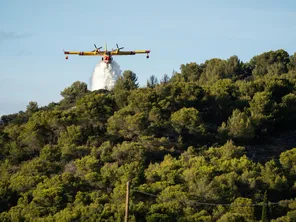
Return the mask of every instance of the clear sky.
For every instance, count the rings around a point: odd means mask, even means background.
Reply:
[[[102,47],[106,41],[110,50],[117,43],[127,50],[144,49],[151,49],[150,59],[142,55],[115,57],[122,70],[131,70],[137,74],[141,86],[145,85],[148,78],[153,74],[160,78],[165,74],[171,75],[174,70],[179,71],[180,65],[192,62],[203,63],[206,59],[217,58],[226,59],[233,55],[237,55],[244,62],[248,61],[255,55],[271,50],[283,49],[292,55],[296,50],[296,0],[281,1],[277,0],[215,0],[151,0],[147,1],[131,0],[113,0],[109,1],[91,0],[53,0],[49,1],[31,0],[1,0],[0,9],[0,115],[12,113],[27,109],[26,105],[31,101],[37,101],[40,106],[46,105],[50,102],[61,100],[60,92],[77,80],[89,83],[92,72],[100,57],[87,57],[71,56],[66,61],[62,50],[94,50],[93,43]]]

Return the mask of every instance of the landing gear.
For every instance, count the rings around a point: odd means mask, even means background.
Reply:
[[[149,56],[149,55],[147,55],[146,57],[148,60]]]

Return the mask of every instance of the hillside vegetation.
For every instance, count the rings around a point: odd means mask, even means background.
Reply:
[[[180,72],[176,72],[170,77],[166,74],[159,81],[154,75],[149,78],[145,87],[139,87],[136,74],[129,70],[125,71],[112,91],[102,90],[89,92],[85,83],[77,81],[61,92],[63,100],[40,108],[36,102],[30,102],[25,111],[1,117],[3,123],[0,128],[0,221],[124,221],[125,211],[126,183],[130,181],[130,194],[129,221],[296,221],[296,143],[294,139],[296,128],[296,54],[290,55],[284,50],[268,51],[256,56],[244,64],[236,55],[225,60],[215,58],[200,64],[194,62],[180,65]]]

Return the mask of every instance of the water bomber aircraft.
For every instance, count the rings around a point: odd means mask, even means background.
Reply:
[[[143,54],[147,54],[146,57],[146,58],[150,58],[149,57],[150,50],[143,50],[125,51],[120,51],[125,47],[120,47],[120,49],[117,43],[116,45],[117,47],[118,48],[110,51],[107,50],[107,44],[105,44],[105,49],[104,51],[100,51],[100,50],[102,47],[97,48],[96,44],[94,44],[95,48],[95,50],[91,51],[64,51],[64,53],[66,56],[67,54],[66,59],[68,59],[68,55],[72,55],[75,54],[81,56],[102,56],[102,61],[106,63],[106,64],[110,64],[112,62],[113,58],[112,56],[119,55],[128,55]]]

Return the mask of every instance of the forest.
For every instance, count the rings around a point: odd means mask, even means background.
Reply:
[[[292,55],[282,49],[257,54],[247,62],[243,62],[236,55],[226,59],[212,58],[200,64],[193,62],[181,64],[179,72],[173,72],[171,76],[164,74],[162,78],[151,75],[143,87],[139,86],[137,74],[130,70],[125,70],[111,91],[105,90],[89,91],[86,83],[77,81],[60,92],[62,99],[42,107],[32,100],[22,112],[1,116],[0,135],[0,221],[124,221],[126,201],[126,186],[129,181],[129,221],[216,221],[220,222],[233,221],[296,221],[296,52]]]

